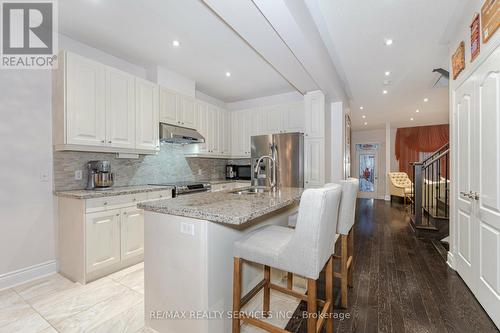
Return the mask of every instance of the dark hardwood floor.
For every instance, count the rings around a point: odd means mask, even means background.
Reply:
[[[335,332],[462,332],[466,333],[481,332],[498,332],[495,326],[456,272],[449,268],[434,246],[431,241],[417,239],[409,226],[409,222],[401,204],[394,203],[392,206],[385,201],[360,199],[357,206],[355,232],[354,288],[349,290],[349,308],[339,310],[339,281],[335,281],[336,313],[340,319],[335,319]],[[286,329],[292,332],[306,332],[306,320],[302,320],[302,312],[307,310],[306,304],[302,301]],[[319,296],[324,297],[324,280],[322,276],[318,288]]]

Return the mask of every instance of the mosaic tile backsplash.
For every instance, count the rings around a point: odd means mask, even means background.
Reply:
[[[142,155],[137,159],[119,159],[115,153],[71,152],[54,152],[54,191],[81,189],[85,188],[87,177],[86,163],[91,160],[109,160],[115,177],[115,186],[142,185],[152,183],[164,183],[182,181],[207,180],[225,179],[225,164],[245,164],[251,162],[247,160],[235,160],[200,158],[185,158],[181,145],[163,144],[160,152],[156,155]],[[75,180],[75,170],[83,170],[82,180]]]

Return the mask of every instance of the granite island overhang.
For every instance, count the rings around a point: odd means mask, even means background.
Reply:
[[[159,332],[231,332],[231,321],[229,315],[232,305],[233,242],[247,233],[266,225],[287,225],[289,216],[296,213],[304,188],[280,188],[276,191],[252,194],[239,194],[232,191],[193,194],[139,205],[145,212],[145,308],[146,324]],[[262,278],[262,266],[245,263],[243,271],[243,293],[250,291]],[[284,273],[273,270],[273,279],[281,279]]]

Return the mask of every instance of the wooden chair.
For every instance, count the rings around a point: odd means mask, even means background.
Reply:
[[[328,333],[333,333],[333,259],[331,255],[331,249],[334,242],[339,205],[342,189],[338,185],[330,188],[314,189],[308,189],[302,195],[297,222],[296,229],[278,226],[267,226],[259,229],[245,236],[234,244],[233,310],[232,333],[239,333],[241,321],[270,332],[283,333],[287,331],[245,313],[241,313],[241,308],[262,289],[264,290],[263,312],[268,313],[270,309],[270,289],[296,297],[307,302],[307,307],[309,315],[307,319],[307,333],[319,333],[325,325]],[[303,276],[307,278],[308,293],[304,295],[271,282],[271,267]],[[245,296],[241,297],[242,266],[243,260],[264,265],[264,279]],[[317,300],[316,281],[324,266],[326,271],[326,300]],[[322,306],[320,316],[317,316],[317,305]]]

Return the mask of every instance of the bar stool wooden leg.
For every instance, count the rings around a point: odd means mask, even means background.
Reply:
[[[268,317],[268,313],[270,309],[270,285],[271,279],[270,281],[271,273],[271,268],[268,266],[264,266],[264,279],[265,283],[264,288],[263,307],[264,317]]]
[[[287,288],[290,290],[294,289],[293,288],[293,273],[288,272],[287,277]]]
[[[354,253],[354,232],[352,228],[349,233],[348,240],[348,255],[351,259],[351,263],[348,269],[348,286],[352,288],[353,286],[353,273]]]
[[[240,333],[240,321],[238,313],[240,312],[241,308],[241,282],[242,260],[239,258],[234,257],[234,261],[233,282],[233,310],[232,329],[232,333]]]
[[[341,304],[342,308],[347,308],[347,295],[348,273],[348,268],[347,264],[348,258],[348,244],[347,235],[341,235],[341,256],[340,260],[341,260],[340,266],[341,270]]]
[[[307,307],[309,316],[307,320],[307,333],[316,333],[317,317],[317,299],[316,280],[312,279],[308,279],[307,302]]]
[[[328,317],[326,323],[326,333],[333,333],[334,325],[333,316],[332,318],[333,310],[333,257],[331,256],[327,264],[325,275],[326,281],[325,293],[326,298],[325,301],[330,304],[328,311],[327,309]]]

